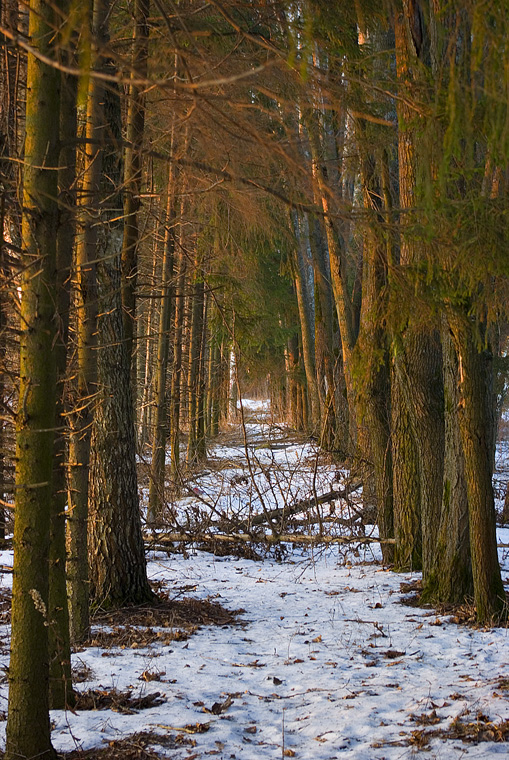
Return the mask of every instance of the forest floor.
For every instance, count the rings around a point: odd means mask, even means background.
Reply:
[[[480,629],[471,625],[471,609],[439,610],[416,606],[419,573],[394,573],[382,564],[379,543],[363,543],[372,531],[352,518],[348,527],[327,520],[331,511],[349,521],[363,505],[358,491],[335,505],[324,504],[319,514],[312,509],[291,530],[307,534],[319,529],[332,539],[357,533],[354,543],[301,543],[272,546],[220,540],[203,550],[192,544],[167,546],[159,535],[148,552],[148,573],[162,601],[157,606],[96,615],[90,642],[72,655],[78,701],[75,711],[52,711],[53,745],[66,759],[145,760],[168,756],[177,760],[217,757],[221,760],[253,760],[292,757],[308,760],[402,760],[423,752],[428,759],[507,757],[509,736],[509,628]],[[265,510],[271,510],[341,486],[347,477],[311,446],[271,423],[263,404],[245,402],[247,444],[237,430],[231,429],[211,452],[207,468],[187,483],[187,494],[169,509],[175,532],[213,532]],[[0,592],[0,666],[8,666],[8,610],[11,576],[4,572]],[[0,678],[0,745],[4,742],[7,678]],[[509,472],[507,450],[500,451],[496,484],[501,493]],[[504,580],[509,584],[509,548],[500,548]],[[499,543],[509,544],[509,529],[499,529]],[[12,565],[12,554],[4,551],[0,561]]]

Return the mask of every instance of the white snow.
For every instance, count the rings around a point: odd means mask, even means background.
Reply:
[[[344,547],[290,549],[280,562],[272,554],[259,561],[216,556],[191,549],[188,556],[153,553],[149,556],[149,578],[163,582],[172,598],[195,597],[215,600],[231,610],[244,608],[237,625],[203,627],[187,640],[133,649],[87,647],[73,656],[73,664],[90,668],[89,680],[77,688],[132,689],[135,695],[159,691],[166,699],[163,705],[128,715],[110,711],[52,712],[54,747],[60,751],[92,748],[140,731],[153,731],[195,742],[156,751],[176,759],[208,757],[250,760],[292,757],[320,760],[403,760],[425,750],[407,743],[413,733],[448,727],[454,719],[473,723],[481,713],[495,722],[509,719],[509,642],[507,629],[480,630],[456,625],[432,610],[405,606],[399,584],[418,579],[418,574],[397,574],[382,567],[377,544],[347,552]],[[287,448],[260,448],[269,426],[249,421],[250,449],[260,493],[269,509],[312,493],[313,470],[318,493],[329,489],[335,467],[313,463],[313,448],[291,442]],[[219,475],[213,471],[196,481],[221,513],[259,508],[259,495],[250,483],[231,484],[232,476],[247,472],[243,446],[230,446],[212,455],[233,461]],[[431,737],[426,758],[489,758],[507,755],[507,744],[487,741],[477,744]],[[203,710],[226,700],[229,694],[234,702],[219,716]],[[7,627],[2,627],[1,666],[8,665]],[[509,580],[509,550],[500,549],[504,580]],[[210,723],[209,731],[191,734],[183,728],[198,723]],[[1,711],[7,708],[7,683],[0,683]],[[146,682],[138,679],[146,671],[161,675],[159,680]],[[509,529],[499,530],[499,541],[509,544]],[[257,404],[244,402],[244,408],[256,413]],[[1,561],[6,565],[13,560],[4,551]],[[11,583],[9,574],[2,575],[4,585]],[[2,743],[6,722],[0,723]]]

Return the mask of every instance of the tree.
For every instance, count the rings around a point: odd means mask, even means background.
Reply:
[[[140,206],[140,195],[142,175],[142,154],[145,120],[145,87],[136,83],[138,78],[142,80],[147,76],[149,35],[148,21],[150,9],[149,0],[136,0],[134,7],[134,23],[132,65],[132,80],[129,91],[126,135],[127,147],[125,154],[124,183],[124,212],[125,216],[122,252],[122,299],[124,312],[124,329],[129,360],[132,365],[136,317],[136,306],[137,264],[139,237],[138,215]]]
[[[36,52],[28,55],[25,161],[23,196],[23,260],[20,356],[20,390],[16,429],[16,509],[14,543],[14,561],[9,702],[6,735],[6,757],[10,760],[21,757],[52,757],[54,753],[51,746],[48,701],[48,593],[50,521],[54,459],[53,451],[56,401],[56,362],[53,347],[57,337],[56,304],[57,169],[59,156],[59,136],[52,117],[60,112],[60,75],[57,69],[39,60],[37,53],[55,59],[57,17],[53,6],[41,0],[37,0],[31,5],[29,17],[29,35]]]
[[[175,195],[176,191],[175,170],[172,159],[170,159],[167,186],[167,203],[163,244],[164,248],[161,275],[162,279],[160,300],[155,381],[155,414],[152,449],[152,456],[147,519],[149,524],[156,522],[161,516],[164,499],[165,469],[167,430],[167,374],[169,361],[170,333],[174,302],[174,289],[172,284],[175,260],[176,220],[175,206],[176,202]]]
[[[120,141],[120,102],[117,88],[112,85],[104,88],[98,103],[102,127],[101,142],[100,225],[97,234],[97,291],[98,307],[97,330],[97,392],[92,431],[89,494],[89,573],[92,600],[105,608],[147,602],[153,597],[147,578],[137,485],[134,416],[132,398],[130,362],[125,341],[121,294],[121,256],[123,233],[122,199],[120,190],[122,179],[122,162],[117,147]],[[104,41],[107,37],[109,3],[97,0],[94,12],[96,27]],[[113,71],[112,63],[103,59],[102,70]]]

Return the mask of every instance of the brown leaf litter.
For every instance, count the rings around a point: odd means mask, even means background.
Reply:
[[[489,717],[482,713],[478,713],[474,721],[462,720],[459,716],[451,721],[448,726],[426,729],[414,730],[409,733],[400,731],[402,738],[398,740],[373,742],[371,746],[375,748],[381,748],[385,746],[414,746],[422,749],[427,747],[432,739],[439,739],[443,741],[452,740],[460,740],[466,744],[478,744],[484,742],[509,743],[509,721],[503,720],[497,722],[491,721]],[[430,713],[419,716],[411,715],[410,719],[421,725],[433,725],[442,721],[435,710]]]
[[[229,626],[237,623],[238,615],[242,614],[243,610],[230,611],[217,602],[204,599],[189,598],[177,600],[168,598],[165,594],[160,594],[156,605],[128,607],[117,610],[96,612],[93,618],[93,633],[86,645],[104,648],[118,647],[123,648],[134,648],[147,647],[153,644],[167,645],[174,641],[186,640],[201,627],[207,625]]]
[[[422,602],[422,582],[419,578],[408,582],[402,582],[400,585],[400,592],[408,596],[401,600],[402,604],[412,607],[419,607],[425,609],[433,609],[437,614],[448,619],[444,621],[438,620],[431,625],[442,625],[443,622],[448,622],[460,625],[478,628],[509,627],[509,623],[507,618],[503,618],[489,626],[481,626],[477,623],[476,608],[473,600],[467,600],[463,603],[451,604],[439,604],[435,605]],[[506,593],[507,601],[507,606],[509,609],[509,593]]]
[[[168,757],[167,753],[163,755],[156,751],[156,747],[176,750],[186,747],[189,753],[188,760],[199,757],[196,753],[192,753],[192,748],[196,746],[196,741],[183,733],[164,735],[153,732],[140,732],[119,740],[111,741],[103,747],[89,750],[73,750],[72,752],[60,754],[61,760],[157,760]]]
[[[110,690],[98,689],[91,689],[84,692],[75,692],[76,696],[76,702],[73,709],[77,711],[98,710],[103,710],[107,709],[124,714],[134,714],[140,710],[153,708],[164,703],[167,700],[158,692],[149,693],[143,696],[133,697],[131,689],[124,692],[122,692],[114,688]]]

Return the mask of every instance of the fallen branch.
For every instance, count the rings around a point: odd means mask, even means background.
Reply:
[[[289,517],[322,504],[341,499],[346,499],[352,493],[358,490],[362,487],[362,482],[355,482],[350,486],[337,490],[332,490],[321,495],[304,499],[286,507],[275,509],[266,513],[256,515],[247,522],[240,523],[238,527],[242,530],[249,531],[252,527],[264,524],[266,522],[272,521],[282,517]]]
[[[266,543],[270,544],[285,543],[349,544],[347,543],[368,544],[375,543],[394,544],[396,539],[390,538],[384,539],[360,536],[341,536],[298,534],[281,534],[276,537],[271,534],[260,533],[253,536],[245,533],[225,534],[198,534],[168,533],[147,540],[151,549],[174,543],[184,542],[189,543],[208,543],[223,542]]]

